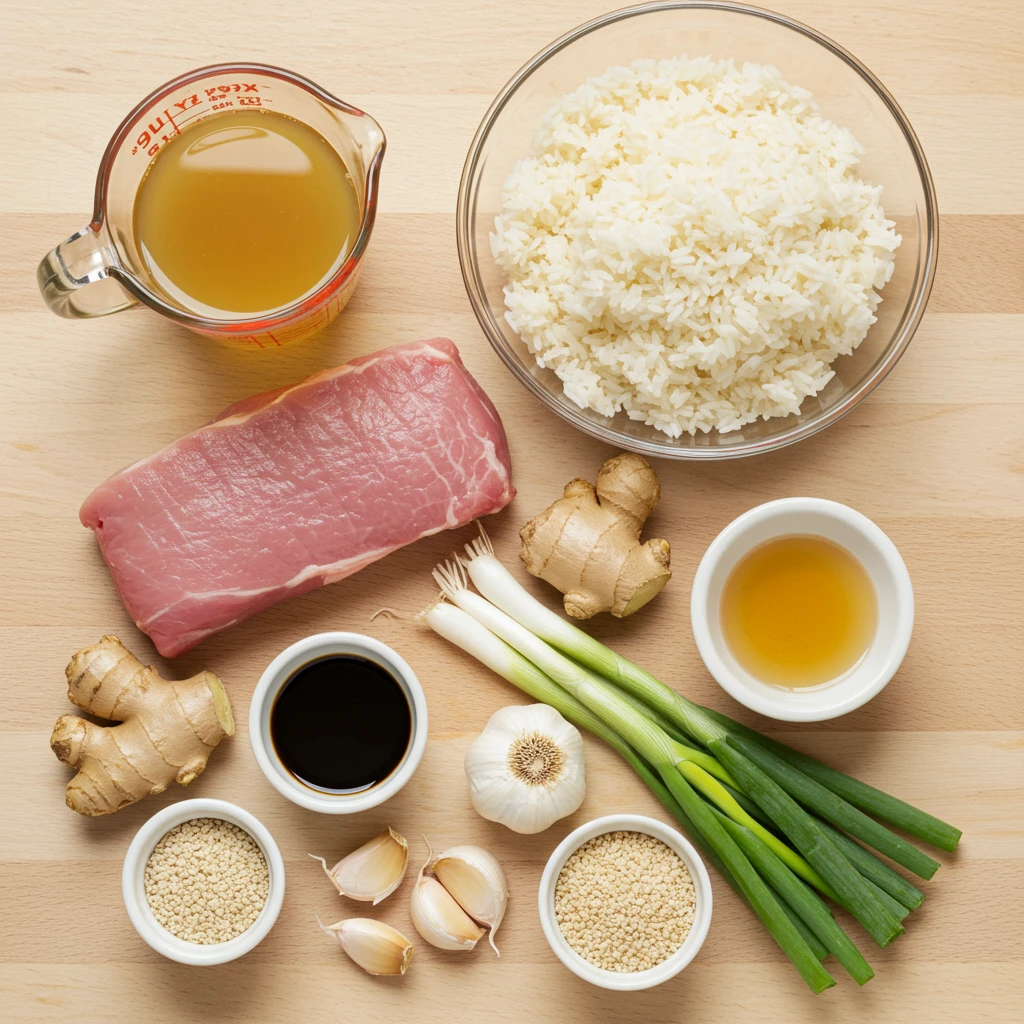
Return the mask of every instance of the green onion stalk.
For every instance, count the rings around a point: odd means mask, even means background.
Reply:
[[[861,811],[896,825],[917,838],[947,852],[954,852],[962,835],[960,830],[920,809],[818,761],[811,757],[736,722],[719,712],[702,707],[704,712],[729,729],[735,735],[748,737],[841,797]]]

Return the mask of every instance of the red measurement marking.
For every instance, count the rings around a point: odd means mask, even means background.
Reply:
[[[189,122],[201,118],[209,112],[200,109],[180,118],[176,123],[172,122],[175,128],[175,134],[180,134],[183,126]],[[152,156],[160,149],[160,143],[158,142],[155,147],[151,147],[152,152],[148,152],[144,155]],[[132,148],[132,155],[135,155],[142,148],[139,144]],[[161,141],[165,142],[172,136],[168,135],[163,137]],[[151,137],[146,141],[151,142]]]
[[[185,117],[180,119],[178,123],[179,127],[185,124],[190,121],[200,118],[204,116],[204,112],[200,111],[189,115]]]
[[[148,123],[140,133],[131,151],[133,156],[141,150],[149,157],[154,156],[165,142],[175,135],[181,134],[181,129],[186,123],[211,112],[234,107],[235,101],[226,97],[239,93],[256,93],[256,96],[242,96],[238,98],[238,105],[261,107],[271,105],[273,101],[268,97],[263,99],[259,94],[261,89],[265,91],[272,88],[268,85],[250,82],[233,82],[228,84],[209,87],[204,90],[205,98],[198,93],[189,94],[154,116],[154,123]],[[209,103],[209,110],[198,110],[184,116],[172,114],[172,106],[183,112],[202,105]],[[157,135],[168,122],[172,132]],[[211,103],[216,98],[219,102]]]

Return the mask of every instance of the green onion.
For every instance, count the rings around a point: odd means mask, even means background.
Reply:
[[[807,861],[756,821],[703,766],[712,765],[731,782],[732,778],[707,753],[683,746],[667,737],[651,719],[638,713],[618,689],[551,647],[525,627],[483,597],[468,590],[463,565],[448,563],[433,574],[446,597],[507,643],[590,709],[657,769],[662,764],[672,764],[690,783],[715,802],[722,810],[753,831],[796,872],[834,899],[834,892]]]
[[[704,709],[717,720],[729,728],[750,737],[808,776],[868,814],[887,821],[919,839],[948,852],[954,851],[962,835],[960,830],[920,809],[829,766],[776,740],[763,736],[716,711]]]
[[[926,880],[931,878],[939,867],[939,863],[820,784],[781,759],[758,742],[743,735],[733,734],[729,738],[729,744],[739,750],[792,796],[834,825],[850,833]]]
[[[484,598],[499,594],[504,602],[534,621],[545,618],[538,613],[524,613],[538,603],[515,582],[492,554],[475,555],[467,568],[483,597],[467,591],[462,565],[434,573],[445,594],[530,660],[597,714],[660,772],[662,763],[675,763],[688,780],[708,792],[707,777],[700,777],[672,751],[673,742],[648,719],[635,713],[614,687],[601,682],[549,646],[528,627]],[[889,912],[863,878],[827,838],[808,813],[756,766],[716,737],[725,731],[712,722],[706,724],[701,738],[752,799],[761,806],[795,844],[810,864],[761,826],[734,802],[721,801],[722,789],[713,796],[721,808],[745,826],[757,832],[790,867],[845,907],[860,921],[881,947],[903,932],[899,919]],[[662,778],[678,800],[669,778]],[[653,689],[668,690],[655,680]],[[735,764],[741,765],[744,775],[738,776]],[[699,719],[702,710],[692,705]],[[693,817],[686,804],[683,809]]]
[[[901,920],[924,899],[922,893],[843,830],[928,878],[938,864],[863,812],[869,811],[939,846],[954,847],[960,833],[948,824],[682,697],[642,669],[613,652],[534,599],[495,558],[483,530],[480,539],[467,547],[468,563],[459,559],[434,572],[445,593],[459,608],[441,603],[424,614],[429,624],[535,698],[551,704],[573,722],[605,740],[619,752],[757,914],[814,992],[834,983],[818,960],[824,944],[863,985],[871,970],[803,877],[850,911],[882,947],[904,931]],[[467,572],[482,596],[467,589]]]
[[[879,946],[883,948],[905,931],[900,921],[886,909],[868,883],[853,867],[828,836],[823,827],[813,818],[780,786],[733,746],[731,737],[711,741],[711,749],[738,779],[745,790],[777,822],[788,837],[835,890],[838,902],[860,922]]]
[[[836,983],[822,966],[815,953],[801,935],[775,897],[740,848],[718,820],[712,808],[701,799],[678,772],[672,771],[670,765],[655,765],[666,785],[688,816],[714,847],[739,885],[746,899],[815,995]]]
[[[713,738],[742,733],[765,745],[774,743],[722,715],[690,702],[638,666],[620,656],[534,599],[494,556],[489,540],[481,529],[481,536],[467,547],[469,576],[482,595],[540,638],[647,704],[655,714],[667,719],[706,747]],[[787,759],[794,758],[824,787],[850,801],[852,811],[859,805],[942,848],[954,848],[961,832],[918,809],[785,747]],[[919,857],[908,854],[924,872],[937,863],[918,851]]]
[[[829,951],[821,941],[779,894],[777,890],[773,890],[780,907],[787,916],[810,948],[819,962],[824,961],[830,955]]]
[[[888,865],[880,860],[858,843],[833,826],[827,825],[826,829],[833,840],[862,875],[870,880],[909,910],[918,909],[924,901],[925,895]]]
[[[716,812],[723,825],[736,840],[758,871],[795,912],[857,982],[862,985],[873,977],[873,971],[855,945],[835,920],[822,900],[793,874],[751,831],[736,823],[720,812]]]
[[[649,720],[623,703],[618,723],[623,730],[610,730],[652,765],[673,798],[713,848],[762,922],[815,994],[835,983],[734,841],[717,822],[704,802],[676,770],[674,743]],[[561,712],[569,703],[557,693],[561,681],[553,679],[464,609],[440,601],[423,614],[428,625],[530,695],[547,702]],[[575,703],[582,704],[585,698],[602,707],[611,716],[618,695],[605,693],[588,674],[581,671],[577,678],[565,677],[577,690]],[[600,731],[608,735],[610,723],[606,718]],[[476,605],[475,612],[485,615],[486,609]],[[516,637],[527,647],[524,636]],[[579,718],[578,706],[572,712]]]

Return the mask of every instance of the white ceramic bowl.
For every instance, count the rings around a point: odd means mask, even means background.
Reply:
[[[673,828],[653,818],[628,814],[616,814],[595,819],[571,832],[550,856],[541,878],[538,899],[541,924],[547,941],[560,961],[580,978],[602,988],[623,991],[648,989],[669,980],[685,968],[698,953],[707,935],[712,915],[712,890],[707,870],[693,845]],[[649,970],[631,973],[615,973],[592,965],[572,949],[557,924],[554,906],[555,886],[559,875],[568,858],[583,844],[600,835],[615,831],[632,831],[650,835],[666,843],[686,864],[694,884],[696,905],[692,926],[683,944],[672,956]]]
[[[691,621],[694,640],[709,672],[730,695],[750,709],[774,719],[797,722],[819,721],[838,717],[860,707],[883,689],[902,663],[911,638],[914,616],[914,596],[909,574],[899,552],[883,531],[866,516],[840,503],[817,498],[797,497],[770,502],[752,509],[729,524],[709,546],[696,572],[691,595]],[[751,549],[771,539],[788,535],[814,535],[826,538],[848,550],[861,562],[873,582],[878,604],[878,624],[874,640],[861,662],[850,673],[820,687],[785,689],[759,681],[744,669],[729,650],[720,622],[720,606],[723,587],[732,569]]]
[[[151,817],[136,834],[126,854],[122,875],[122,894],[129,917],[138,934],[155,950],[171,960],[192,965],[213,965],[229,962],[247,953],[262,941],[276,922],[283,902],[285,887],[284,863],[276,843],[267,829],[250,813],[231,803],[214,799],[191,799],[172,804]],[[250,834],[260,847],[269,869],[269,891],[267,901],[256,921],[240,936],[225,942],[208,945],[195,944],[176,937],[158,923],[146,899],[144,884],[145,866],[156,845],[165,834],[176,826],[196,818],[219,818],[235,824]]]
[[[250,742],[260,768],[273,786],[284,796],[303,807],[324,813],[340,814],[357,813],[379,805],[394,795],[409,781],[419,764],[426,744],[428,721],[426,699],[419,681],[407,662],[389,647],[369,636],[345,632],[329,632],[311,636],[297,642],[278,655],[265,670],[256,688],[250,705],[249,724]],[[305,785],[289,772],[275,752],[270,735],[270,714],[277,695],[294,673],[311,660],[341,653],[363,657],[380,665],[400,683],[408,699],[412,722],[412,736],[404,758],[390,776],[377,785],[363,792],[348,794],[333,794],[318,791]]]

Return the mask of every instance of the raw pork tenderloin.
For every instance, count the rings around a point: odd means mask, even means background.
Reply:
[[[225,410],[217,419],[110,478],[90,495],[80,510],[81,523],[93,530],[127,611],[164,656],[175,657],[208,637],[285,599],[347,577],[389,553],[420,538],[503,509],[514,496],[507,440],[497,411],[462,362],[452,341],[439,338],[392,347],[318,374],[297,385],[249,398]]]

